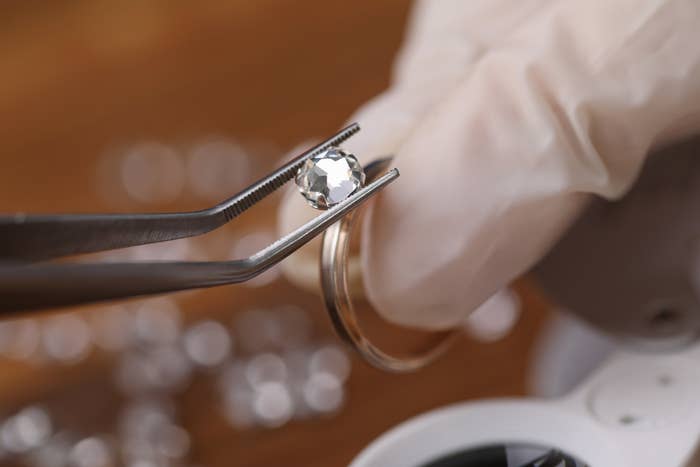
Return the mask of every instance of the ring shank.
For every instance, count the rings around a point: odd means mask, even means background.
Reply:
[[[350,241],[352,230],[358,219],[358,211],[353,211],[326,230],[323,236],[321,255],[321,283],[324,302],[334,328],[341,338],[352,347],[370,364],[380,369],[398,373],[414,371],[428,365],[446,350],[455,338],[457,332],[452,332],[430,349],[421,353],[398,357],[385,352],[370,341],[362,330],[353,305],[348,285],[348,273],[347,269]],[[385,171],[392,158],[375,160],[365,168],[368,183]]]

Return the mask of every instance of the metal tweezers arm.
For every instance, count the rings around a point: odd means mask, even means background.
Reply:
[[[355,194],[249,258],[222,262],[171,262],[101,263],[94,264],[76,263],[13,265],[0,265],[0,313],[79,304],[89,302],[168,292],[242,282],[251,279],[274,265],[305,244],[349,212],[362,204],[400,176],[397,170],[393,169]]]
[[[233,197],[211,208],[199,211],[179,213],[107,215],[17,215],[0,217],[0,314],[11,312],[81,304],[85,303],[236,283],[251,279],[276,264],[373,196],[400,176],[394,168],[327,211],[322,213],[293,232],[248,258],[229,261],[206,262],[60,263],[40,262],[63,256],[145,244],[193,236],[208,232],[230,221],[291,180],[307,159],[333,146],[338,145],[358,131],[360,126],[352,124],[294,159]]]
[[[333,145],[338,145],[359,130],[358,124],[351,124],[326,140],[306,151],[288,163],[229,199],[211,208],[198,211],[178,213],[145,214],[25,215],[21,214],[0,216],[0,259],[12,261],[39,261],[69,255],[93,252],[158,242],[199,235],[215,229],[230,221],[293,178],[305,160]]]

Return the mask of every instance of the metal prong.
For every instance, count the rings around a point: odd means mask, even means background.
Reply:
[[[153,262],[131,263],[73,263],[0,266],[0,312],[6,312],[74,305],[91,302],[237,283],[251,279],[285,258],[349,212],[356,208],[399,177],[398,170],[393,169],[336,206],[318,216],[291,233],[247,259],[222,262]]]

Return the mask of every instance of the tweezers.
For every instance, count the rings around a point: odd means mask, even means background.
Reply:
[[[358,124],[351,124],[326,140],[311,148],[234,196],[209,209],[179,213],[141,214],[8,215],[0,216],[0,313],[67,306],[99,301],[170,292],[244,282],[255,277],[282,260],[384,188],[400,175],[395,168],[338,204],[292,232],[247,258],[228,261],[204,262],[184,262],[162,261],[121,263],[41,262],[65,256],[88,253],[196,236],[213,230],[231,221],[292,179],[305,160],[332,146],[337,146],[360,130]]]

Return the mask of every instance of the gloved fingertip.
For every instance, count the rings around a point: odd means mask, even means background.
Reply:
[[[490,342],[497,341],[505,337],[510,333],[517,323],[520,316],[521,308],[521,304],[519,296],[510,287],[505,287],[497,292],[467,317],[464,326],[465,331],[473,338],[482,342]]]

